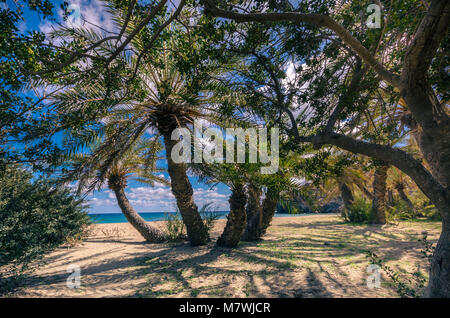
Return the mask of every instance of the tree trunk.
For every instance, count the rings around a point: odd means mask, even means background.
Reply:
[[[432,260],[429,282],[424,296],[434,298],[450,298],[450,206],[449,202],[450,176],[450,120],[446,110],[446,101],[440,102],[426,79],[426,70],[421,69],[430,65],[425,60],[431,59],[432,55],[423,53],[428,53],[433,46],[437,47],[439,43],[435,43],[441,34],[448,34],[449,9],[450,1],[432,1],[429,8],[430,18],[441,19],[439,23],[430,19],[424,22],[423,28],[417,31],[430,32],[432,36],[424,37],[424,43],[419,43],[409,51],[405,60],[405,69],[402,78],[404,85],[401,90],[401,94],[418,124],[417,130],[414,136],[421,151],[430,168],[432,175],[443,188],[444,200],[437,201],[430,195],[426,194],[433,202],[441,215],[442,219],[442,232],[436,247]],[[439,13],[438,6],[446,6],[446,14]],[[432,28],[428,26],[427,22],[432,24]],[[421,184],[416,183],[422,189]],[[437,13],[431,12],[436,9]]]
[[[342,217],[345,217],[347,212],[351,207],[353,203],[354,199],[352,192],[348,186],[344,183],[343,182],[339,182],[339,187],[343,201],[344,205],[344,208],[342,212]]]
[[[408,206],[412,211],[415,211],[415,208],[413,204],[404,191],[404,185],[401,183],[397,183],[395,186],[396,189],[400,197]]]
[[[447,227],[443,227],[440,237],[435,249],[431,264],[429,282],[425,292],[425,297],[436,298],[450,298],[450,229],[448,219],[443,223],[447,225]]]
[[[386,224],[386,199],[385,201],[386,193],[386,185],[387,173],[389,166],[385,164],[375,168],[373,187],[373,196],[371,216],[371,222],[375,224]]]
[[[231,248],[237,246],[243,234],[246,227],[246,212],[245,207],[247,199],[244,189],[242,185],[237,185],[232,191],[232,193],[229,199],[230,211],[227,217],[227,222],[224,230],[222,234],[217,241],[217,245],[223,247],[227,247]]]
[[[437,99],[433,92],[426,92],[432,90],[424,85],[414,86],[403,92],[405,100],[409,108],[418,108],[419,112],[412,112],[415,119],[419,125],[417,126],[413,136],[416,141],[423,156],[430,168],[432,175],[437,179],[440,184],[448,189],[450,185],[450,122],[445,110]],[[431,109],[431,112],[426,112],[425,109]]]
[[[373,194],[363,185],[357,185],[358,187],[361,191],[368,199],[373,200]]]
[[[177,205],[182,217],[184,223],[186,227],[188,239],[193,246],[202,245],[206,244],[209,240],[209,234],[205,225],[198,211],[198,208],[194,202],[193,197],[193,189],[187,175],[187,168],[185,163],[176,163],[172,160],[171,155],[173,147],[178,141],[174,140],[171,140],[171,131],[165,131],[163,134],[168,166],[168,173],[171,179],[171,190],[176,199]]]
[[[248,199],[246,211],[247,215],[247,223],[242,240],[245,241],[255,241],[260,239],[260,230],[262,222],[262,216],[260,200],[261,196],[261,190],[255,186],[250,184],[247,189],[248,195]]]
[[[387,200],[386,202],[387,206],[392,207],[395,205],[395,202],[393,193],[392,189],[388,189],[387,194]],[[372,198],[373,200],[373,197]]]
[[[166,237],[163,232],[152,226],[147,223],[133,208],[128,200],[124,191],[125,187],[113,182],[110,182],[110,187],[114,192],[119,206],[122,212],[128,221],[144,238],[147,242],[156,243],[160,243],[166,241]]]
[[[267,229],[270,225],[276,210],[277,205],[278,201],[277,199],[277,195],[268,190],[262,204],[262,221],[260,231],[260,235],[261,237],[266,233]]]

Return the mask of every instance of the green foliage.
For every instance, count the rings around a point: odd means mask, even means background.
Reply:
[[[432,220],[441,220],[441,216],[436,208],[430,201],[421,191],[415,191],[411,197],[411,199],[413,203],[416,208],[418,216],[420,216],[425,217]]]
[[[400,274],[385,264],[385,261],[378,257],[374,252],[369,250],[365,253],[371,264],[377,264],[391,280],[393,282],[398,294],[401,298],[416,298],[421,297],[424,288],[427,282],[427,278],[424,275],[419,266],[415,272],[409,274],[410,277],[399,276]],[[422,238],[417,241],[422,242],[422,246],[421,252],[424,258],[426,258],[431,266],[432,256],[434,253],[435,245],[427,240],[427,232],[422,232]]]
[[[397,294],[402,298],[417,298],[421,296],[422,289],[425,287],[426,279],[419,267],[415,273],[410,274],[411,278],[407,277],[401,277],[400,274],[387,265],[386,265],[384,260],[379,257],[372,251],[367,251],[366,255],[369,260],[371,264],[375,264],[379,266],[383,271],[392,281],[396,289]]]
[[[387,212],[388,216],[388,218],[395,221],[396,220],[402,220],[413,219],[417,217],[417,212],[410,208],[405,202],[401,200],[397,200],[394,205],[394,206],[389,208]]]
[[[393,221],[402,220],[409,220],[416,219],[422,217],[433,220],[440,220],[440,215],[434,205],[428,204],[428,200],[422,198],[422,195],[415,195],[413,198],[413,205],[417,208],[411,209],[405,201],[401,200],[396,200],[393,206],[388,209],[387,214],[388,219]]]
[[[51,56],[49,46],[44,44],[45,38],[44,33],[35,31],[31,32],[24,31],[25,19],[25,13],[36,16],[42,23],[49,21],[52,16],[53,3],[48,0],[35,0],[31,1],[0,1],[0,97],[0,162],[23,161],[29,160],[34,166],[41,167],[39,160],[50,158],[57,150],[47,136],[31,145],[27,144],[23,147],[15,147],[9,144],[9,139],[20,140],[37,126],[37,122],[45,122],[50,125],[45,116],[29,116],[30,112],[38,112],[42,110],[42,104],[38,102],[28,94],[22,94],[22,90],[26,87],[29,74],[38,70],[39,60],[43,57]],[[44,127],[44,123],[38,125]]]
[[[86,212],[86,208],[81,200],[66,189],[54,189],[47,180],[31,181],[32,175],[19,167],[8,167],[0,172],[0,291],[13,286],[26,271],[37,268],[40,259],[47,253],[59,246],[69,241],[78,241],[86,236],[90,219]]]
[[[212,206],[212,203],[205,203],[199,212],[202,218],[205,225],[206,230],[208,233],[208,238],[210,234],[210,233],[214,226],[217,220],[219,219],[220,215],[216,213]]]
[[[187,238],[186,233],[186,229],[180,213],[178,209],[177,209],[176,213],[165,213],[165,231],[169,242],[175,242],[184,240]],[[210,233],[220,216],[220,214],[216,213],[212,208],[212,203],[207,203],[200,209],[199,213],[205,225],[205,229],[207,232],[208,238]]]
[[[166,213],[165,216],[165,229],[167,240],[170,242],[175,242],[180,241],[186,239],[186,235],[185,226],[182,219],[180,212],[177,210],[177,212],[173,214],[174,213]]]
[[[421,239],[419,239],[419,242],[421,242],[423,247],[421,250],[421,254],[427,259],[431,266],[432,259],[435,251],[435,247],[432,243],[428,241],[427,236],[428,236],[427,232],[423,232],[422,235],[423,235]]]
[[[290,200],[280,199],[277,207],[277,211],[278,213],[297,214],[299,213],[299,209],[298,208],[294,203],[294,202]]]
[[[343,217],[346,222],[353,223],[365,223],[369,222],[372,207],[370,201],[363,198],[355,198],[354,202],[350,208],[343,213]]]

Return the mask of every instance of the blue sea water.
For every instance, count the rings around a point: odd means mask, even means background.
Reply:
[[[115,223],[126,223],[127,221],[125,217],[122,213],[90,213],[89,215],[93,221],[98,224]],[[141,215],[144,219],[149,222],[154,221],[161,221],[167,219],[167,215],[172,215],[176,212],[140,212],[139,215]],[[229,212],[223,211],[217,212],[212,212],[217,215],[219,219],[224,219]],[[306,215],[304,214],[286,214],[276,213],[275,217],[297,216]]]

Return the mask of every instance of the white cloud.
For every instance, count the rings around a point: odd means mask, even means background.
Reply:
[[[111,32],[116,29],[111,16],[107,11],[103,1],[99,0],[72,0],[68,3],[74,8],[79,8],[79,13],[75,13],[75,15],[80,16],[80,22],[72,24],[69,18],[67,21],[63,21],[63,17],[64,13],[62,9],[58,8],[57,13],[62,25],[70,27],[77,27],[79,23],[81,27],[91,29],[98,32],[104,32],[104,30]],[[39,29],[46,34],[48,34],[58,28],[60,26],[53,22],[47,20],[39,26]]]
[[[169,211],[174,211],[176,206],[176,201],[169,187],[163,185],[156,187],[136,187],[127,189],[126,192],[127,197],[131,204],[136,210],[144,212],[147,211],[160,211],[164,212]],[[228,199],[228,195],[221,193],[217,190],[197,188],[194,191],[194,201],[199,208],[208,203],[212,203],[212,207],[217,210],[229,210]],[[94,207],[105,207],[110,206],[113,208],[117,207],[115,196],[111,191],[104,191],[95,194],[90,200],[90,204]]]
[[[115,200],[107,199],[102,199],[94,197],[88,201],[91,206],[97,206],[95,207],[102,206],[106,206],[115,205],[116,203],[116,201]]]

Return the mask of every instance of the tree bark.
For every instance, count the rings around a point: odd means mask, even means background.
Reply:
[[[260,231],[260,237],[261,237],[266,234],[267,229],[270,225],[276,210],[277,204],[278,203],[277,194],[272,192],[273,191],[268,190],[262,204],[262,219]]]
[[[407,204],[409,208],[413,211],[415,210],[415,208],[413,204],[404,191],[404,185],[401,183],[397,183],[395,186],[397,192],[402,200]]]
[[[408,107],[418,124],[417,131],[414,136],[421,151],[430,168],[433,176],[443,188],[444,201],[437,201],[422,189],[421,185],[417,184],[425,194],[432,200],[442,217],[442,232],[434,253],[431,266],[429,283],[425,296],[430,297],[441,297],[450,298],[450,206],[449,202],[450,174],[450,119],[445,108],[446,101],[440,102],[427,80],[428,69],[434,56],[444,37],[448,36],[448,29],[450,22],[450,0],[434,0],[430,2],[428,11],[418,27],[412,44],[406,54],[404,65],[401,76],[400,92]]]
[[[160,243],[166,241],[166,237],[163,232],[152,226],[147,223],[134,209],[131,205],[126,196],[123,186],[116,184],[111,183],[110,189],[111,188],[115,194],[118,204],[122,212],[128,221],[144,238],[147,242],[156,243]]]
[[[371,216],[371,222],[375,224],[386,224],[386,185],[387,173],[389,166],[385,164],[376,167],[374,175],[373,188],[373,196]]]
[[[345,217],[347,212],[349,211],[354,201],[354,198],[352,192],[348,186],[344,183],[343,182],[339,182],[339,187],[343,201],[344,205],[344,208],[342,212],[342,216]]]
[[[388,189],[387,194],[387,200],[386,202],[387,206],[392,207],[394,206],[395,202],[393,193],[392,189]],[[372,198],[373,200],[373,197]]]
[[[373,194],[363,185],[361,185],[357,184],[358,187],[361,191],[368,199],[373,200]]]
[[[171,131],[164,131],[163,134],[168,166],[168,173],[171,179],[171,190],[176,199],[177,205],[185,225],[189,242],[194,246],[206,244],[209,240],[209,234],[205,225],[198,211],[198,208],[194,202],[193,197],[193,189],[187,175],[187,168],[185,163],[176,163],[172,160],[171,155],[173,147],[179,141],[171,140]]]
[[[444,227],[442,231],[434,252],[431,264],[429,279],[429,282],[425,292],[425,297],[434,298],[450,298],[450,229],[447,224],[447,227]],[[444,223],[449,224],[447,219]]]
[[[247,200],[243,185],[237,185],[232,191],[232,193],[229,199],[230,211],[227,217],[227,222],[224,230],[222,234],[219,238],[217,242],[217,246],[232,248],[237,246],[243,234],[246,227],[246,213],[245,206]]]
[[[248,199],[246,211],[247,215],[247,223],[246,228],[242,237],[242,241],[255,241],[260,239],[260,230],[262,222],[262,216],[260,200],[261,196],[261,190],[257,187],[250,184],[247,189],[248,195]]]
[[[403,78],[404,84],[401,90],[401,94],[413,116],[416,123],[412,134],[418,145],[424,158],[428,164],[433,175],[440,184],[448,189],[450,185],[450,119],[445,108],[446,101],[440,102],[427,80],[424,76],[415,75],[416,72],[406,73]]]

